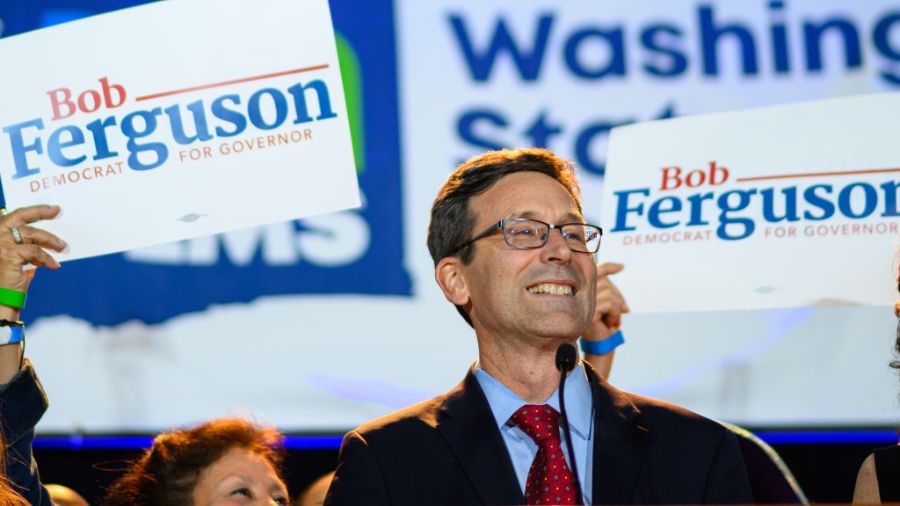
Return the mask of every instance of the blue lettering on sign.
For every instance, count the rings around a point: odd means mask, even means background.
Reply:
[[[690,78],[711,82],[739,77],[759,80],[760,76],[817,75],[829,70],[857,74],[867,60],[885,83],[900,86],[900,9],[887,8],[865,22],[836,10],[809,14],[793,12],[789,1],[771,0],[763,6],[761,15],[750,18],[726,14],[714,2],[699,2],[690,8],[690,20],[666,16],[664,8],[642,20],[613,18],[602,10],[566,25],[557,12],[500,14],[492,18],[468,16],[455,10],[446,16],[447,31],[473,84],[489,82],[502,72],[505,79],[516,79],[529,85],[540,81],[549,72],[566,74],[574,80],[594,83],[623,82],[638,75],[653,81],[673,82]],[[599,115],[574,126],[565,122],[565,115],[539,102],[533,110],[522,113],[527,104],[509,111],[482,102],[460,110],[456,117],[456,134],[468,149],[462,160],[474,151],[529,145],[572,153],[576,165],[595,176],[605,175],[604,147],[611,129],[634,121],[675,117],[677,107],[673,100],[662,96],[657,114],[643,117],[612,117],[603,114],[604,103],[589,104]]]
[[[473,79],[477,81],[486,81],[490,79],[494,64],[499,55],[508,54],[512,60],[522,79],[526,81],[536,80],[539,76],[547,44],[554,19],[553,15],[543,15],[537,21],[531,48],[521,48],[520,43],[515,40],[503,18],[498,19],[489,43],[485,49],[477,49],[472,41],[465,19],[457,15],[450,15],[449,20],[453,33],[464,55]]]
[[[198,100],[184,106],[190,113],[194,135],[187,134],[181,104],[132,112],[121,118],[121,133],[127,138],[128,166],[134,170],[152,170],[162,165],[168,160],[169,152],[165,142],[139,144],[137,140],[152,136],[161,124],[166,124],[168,133],[176,143],[187,146],[197,142],[205,142],[215,138],[210,132],[204,101]],[[94,145],[93,160],[99,160],[113,155],[108,150],[109,140],[106,126],[116,126],[117,117],[111,116],[85,125],[84,130],[74,125],[65,125],[51,132],[47,141],[47,154],[51,162],[58,167],[67,167],[83,163],[91,149],[82,146],[80,156],[69,158],[62,153],[63,148],[77,148],[86,143],[85,130],[93,136],[88,144]],[[236,110],[222,108],[221,103],[227,99],[239,105],[241,97],[230,94],[215,98],[211,110],[212,115],[224,113],[226,123],[246,125],[246,119],[258,130],[270,130],[280,127],[289,117],[289,101],[280,89],[264,88],[254,92],[247,100],[247,118],[240,115],[240,121],[235,118]],[[14,179],[32,176],[40,172],[40,166],[30,166],[27,158],[30,151],[41,154],[43,121],[37,119],[0,128],[9,137],[14,163]],[[332,109],[329,90],[323,81],[316,79],[305,84],[297,83],[286,90],[292,97],[291,102],[295,125],[313,121],[307,102],[306,90],[313,90],[319,110],[314,120],[318,121],[338,117]],[[264,105],[271,105],[275,116],[268,122],[263,115]],[[140,155],[145,152],[152,152],[149,163],[141,162]],[[26,128],[34,131],[27,142],[22,133]],[[217,126],[215,132],[225,132],[228,137],[234,134]]]
[[[501,110],[488,108],[475,108],[462,112],[457,122],[457,135],[469,145],[484,150],[494,150],[523,144],[503,135],[511,129],[516,129],[513,133],[525,138],[526,145],[551,149],[557,149],[552,143],[554,138],[568,132],[566,127],[559,121],[552,119],[547,111],[541,111],[537,117],[518,130]],[[668,119],[675,116],[674,106],[669,105],[653,118],[638,118],[632,117],[609,119],[599,119],[572,129],[576,131],[573,148],[576,165],[588,172],[600,176],[605,173],[605,160],[597,158],[592,152],[592,148],[595,144],[607,141],[611,130],[615,127],[635,122],[641,119]]]
[[[837,13],[818,14],[807,17],[791,15],[789,2],[774,0],[767,4],[766,15],[752,19],[733,18],[718,13],[714,5],[699,3],[696,7],[693,24],[685,25],[679,21],[661,19],[663,13],[656,13],[646,25],[627,24],[624,20],[610,19],[599,9],[595,20],[583,19],[568,32],[558,24],[556,13],[540,13],[513,34],[507,15],[499,15],[484,34],[476,34],[470,19],[456,12],[447,16],[448,27],[473,81],[482,82],[490,81],[499,61],[510,61],[515,74],[524,82],[539,81],[544,68],[558,68],[547,64],[547,58],[558,58],[563,70],[580,79],[595,81],[624,77],[638,69],[653,78],[678,79],[692,70],[707,78],[719,78],[734,71],[722,68],[721,61],[737,61],[740,74],[750,76],[770,71],[775,74],[797,72],[815,74],[827,68],[843,68],[851,72],[863,66],[866,50],[884,61],[879,75],[890,84],[900,84],[900,77],[895,66],[900,60],[900,38],[897,34],[900,11],[889,8],[872,20],[871,26],[860,26],[859,20]],[[837,49],[828,62],[823,54],[823,47],[834,44]],[[694,46],[699,48],[698,61],[690,62]],[[639,65],[628,65],[634,59]]]
[[[35,277],[25,315],[29,320],[63,314],[108,327],[134,319],[153,324],[218,304],[248,302],[261,297],[295,294],[346,294],[411,296],[411,284],[404,260],[397,87],[392,5],[358,0],[332,12],[335,29],[351,48],[366,85],[357,90],[346,90],[348,98],[356,91],[361,107],[349,115],[355,144],[368,146],[357,154],[358,176],[365,203],[363,208],[135,251],[67,263],[62,270]],[[288,89],[289,96],[265,88],[244,99],[235,94],[220,96],[206,105],[196,102],[183,107],[139,112],[143,118],[120,118],[120,128],[130,137],[139,138],[157,122],[169,123],[179,144],[238,135],[250,126],[264,130],[287,119],[296,122],[325,119],[333,115],[330,103],[320,103],[317,110],[307,110],[302,98],[307,92],[327,96],[316,82],[307,82]],[[107,1],[100,7],[71,10],[54,9],[52,0],[28,1],[26,14],[18,9],[4,15],[4,37],[48,25],[146,2],[133,0]],[[22,135],[22,130],[43,128],[43,124],[31,123],[11,126],[10,137],[21,136],[23,173],[29,170],[24,156],[51,155],[59,166],[76,159],[63,149],[78,142],[78,132],[66,130],[43,141]],[[106,128],[116,126],[116,118],[108,118],[74,129],[100,140],[92,145],[93,159],[116,156],[100,134]],[[140,159],[128,160],[134,169],[149,168],[163,155],[153,143],[142,144],[129,140],[128,151],[149,151]],[[253,113],[261,104],[274,107],[277,113],[273,118]],[[219,122],[207,125],[204,109]]]
[[[828,219],[838,214],[842,217],[857,220],[872,216],[887,217],[899,217],[898,200],[900,182],[888,181],[876,187],[867,182],[852,182],[839,186],[828,184],[817,184],[806,187],[793,186],[782,188],[754,188],[729,190],[717,195],[713,192],[707,192],[674,196],[654,196],[649,188],[624,189],[613,193],[615,216],[611,233],[629,232],[647,228],[660,229],[675,227],[684,223],[685,227],[705,226],[711,222],[703,216],[715,215],[717,238],[728,241],[736,241],[750,237],[756,230],[758,217],[765,223],[795,222],[803,220],[820,221]],[[749,209],[755,201],[760,201],[762,213]]]

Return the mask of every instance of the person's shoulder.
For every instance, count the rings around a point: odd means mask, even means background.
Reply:
[[[621,395],[630,402],[635,411],[633,423],[647,431],[649,447],[661,451],[666,455],[674,454],[681,455],[680,459],[690,458],[697,462],[703,461],[718,462],[722,459],[730,459],[736,462],[740,460],[742,453],[739,439],[732,429],[718,422],[678,405],[665,401],[636,394],[619,391]]]
[[[664,433],[670,433],[684,434],[689,433],[704,434],[716,438],[721,438],[723,434],[728,432],[727,428],[721,424],[681,406],[662,400],[623,391],[606,383],[605,387],[611,390],[614,396],[619,396],[632,404],[639,414],[641,422],[654,430]]]
[[[350,433],[367,438],[375,436],[385,436],[397,433],[402,434],[412,434],[416,431],[433,432],[441,423],[444,416],[452,412],[457,415],[479,410],[481,407],[488,408],[470,366],[468,374],[452,389],[442,394],[432,398],[399,410],[361,425]]]
[[[429,430],[437,427],[440,410],[449,394],[443,394],[436,397],[396,411],[384,416],[365,423],[356,428],[353,432],[367,439],[381,437],[388,437],[392,435],[407,435],[416,430]]]
[[[676,404],[666,401],[636,394],[628,394],[631,399],[644,416],[658,419],[684,423],[715,424],[712,420]]]

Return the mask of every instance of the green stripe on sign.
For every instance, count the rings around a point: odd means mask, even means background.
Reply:
[[[360,66],[356,53],[350,44],[339,32],[335,32],[339,64],[345,96],[348,117],[355,160],[358,174],[365,171],[365,146],[364,123]]]

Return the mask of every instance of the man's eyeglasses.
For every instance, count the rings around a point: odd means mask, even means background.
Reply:
[[[502,219],[468,241],[455,248],[454,253],[497,230],[502,230],[503,236],[507,245],[515,249],[534,249],[543,247],[548,241],[551,229],[557,229],[571,250],[576,252],[595,253],[599,250],[602,228],[593,225],[581,223],[550,224],[537,220],[522,218]]]

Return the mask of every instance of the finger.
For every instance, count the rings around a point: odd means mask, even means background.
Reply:
[[[610,335],[610,330],[604,323],[602,320],[596,320],[591,322],[583,332],[582,337],[588,340],[593,340],[604,339]]]
[[[51,205],[35,205],[14,210],[2,218],[2,225],[8,227],[19,227],[42,220],[52,219],[59,215],[61,209],[59,206]]]
[[[41,266],[53,269],[58,269],[60,266],[59,262],[43,249],[39,246],[34,244],[30,244],[26,245],[22,245],[16,248],[16,254],[21,260],[23,264],[30,264],[36,266]]]
[[[608,296],[611,290],[614,285],[608,277],[604,276],[598,276],[595,286],[595,290],[598,298],[602,295],[603,296]]]
[[[598,319],[611,311],[613,304],[610,300],[603,300],[596,302],[595,307],[594,319]]]
[[[32,227],[27,225],[18,228],[24,243],[29,244],[35,244],[45,248],[49,248],[59,252],[63,251],[67,247],[67,243],[54,234],[39,228]]]
[[[610,329],[617,330],[621,325],[621,315],[612,315],[606,314],[602,319],[603,323]]]
[[[610,318],[618,319],[622,312],[622,305],[620,301],[608,300],[596,303],[595,315],[595,319]]]
[[[618,290],[617,287],[616,289],[618,293],[618,299],[620,302],[621,310],[620,312],[624,314],[625,313],[630,313],[631,311],[630,307],[627,302]]]
[[[616,318],[621,314],[627,311],[627,306],[620,292],[613,286],[611,285],[601,292],[598,292],[597,300],[595,302],[595,317],[600,317],[600,315],[607,315]]]
[[[595,303],[597,307],[604,306],[617,302],[617,295],[612,286],[607,285],[605,286],[598,286],[596,293],[595,299]]]
[[[624,264],[611,262],[600,264],[597,265],[597,271],[598,277],[605,276],[612,274],[616,274],[624,269]]]
[[[621,292],[615,284],[610,283],[610,287],[614,292],[613,298],[618,302],[620,308],[619,313],[628,313],[631,311],[629,306],[627,302]]]

